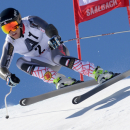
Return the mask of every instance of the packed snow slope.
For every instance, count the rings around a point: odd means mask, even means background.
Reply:
[[[73,105],[72,103],[72,99],[73,97],[81,94],[95,87],[96,86],[94,86],[87,88],[78,90],[68,93],[43,101],[37,103],[29,106],[23,107],[19,105],[11,106],[8,107],[9,114],[10,118],[9,119],[5,119],[6,111],[4,107],[4,109],[0,109],[0,130],[130,130],[130,125],[129,121],[130,117],[130,79],[128,78],[123,80],[122,80],[112,85],[98,93],[81,103],[77,105]]]

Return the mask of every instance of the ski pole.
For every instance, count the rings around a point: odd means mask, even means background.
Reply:
[[[130,32],[130,30],[126,31],[123,31],[111,33],[103,34],[91,36],[89,36],[78,38],[71,39],[64,41],[60,42],[63,43],[75,40],[81,39],[85,39],[90,38],[103,36],[116,34],[123,33]]]
[[[9,117],[8,112],[6,99],[8,95],[12,92],[12,88],[11,86],[10,91],[7,95],[6,93],[5,99],[5,103],[6,111],[6,117],[4,118],[8,119]]]

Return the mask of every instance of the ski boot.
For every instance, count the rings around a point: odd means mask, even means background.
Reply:
[[[53,82],[56,86],[56,89],[60,89],[74,84],[82,82],[82,81],[77,80],[69,77],[68,78],[61,74],[57,73],[56,77],[53,81]]]
[[[116,73],[110,72],[105,70],[104,72],[103,69],[98,66],[97,66],[93,72],[93,78],[95,78],[96,82],[97,80],[99,84],[101,84],[110,79],[118,75],[118,73]]]

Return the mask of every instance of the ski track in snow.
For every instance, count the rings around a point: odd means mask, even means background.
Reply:
[[[52,98],[40,102],[29,106],[24,107],[19,105],[12,106],[8,107],[9,114],[10,118],[9,119],[5,119],[6,111],[6,109],[0,109],[0,130],[130,130],[130,125],[129,121],[130,117],[130,83],[130,79],[126,79],[121,81],[120,81],[112,85],[100,92],[96,94],[88,99],[77,105],[73,105],[72,102],[73,97],[77,96],[91,89],[96,86],[88,88],[78,90],[65,94]]]

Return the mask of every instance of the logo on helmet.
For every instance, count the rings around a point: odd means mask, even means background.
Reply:
[[[17,12],[18,11],[14,10],[14,16],[17,17]]]

